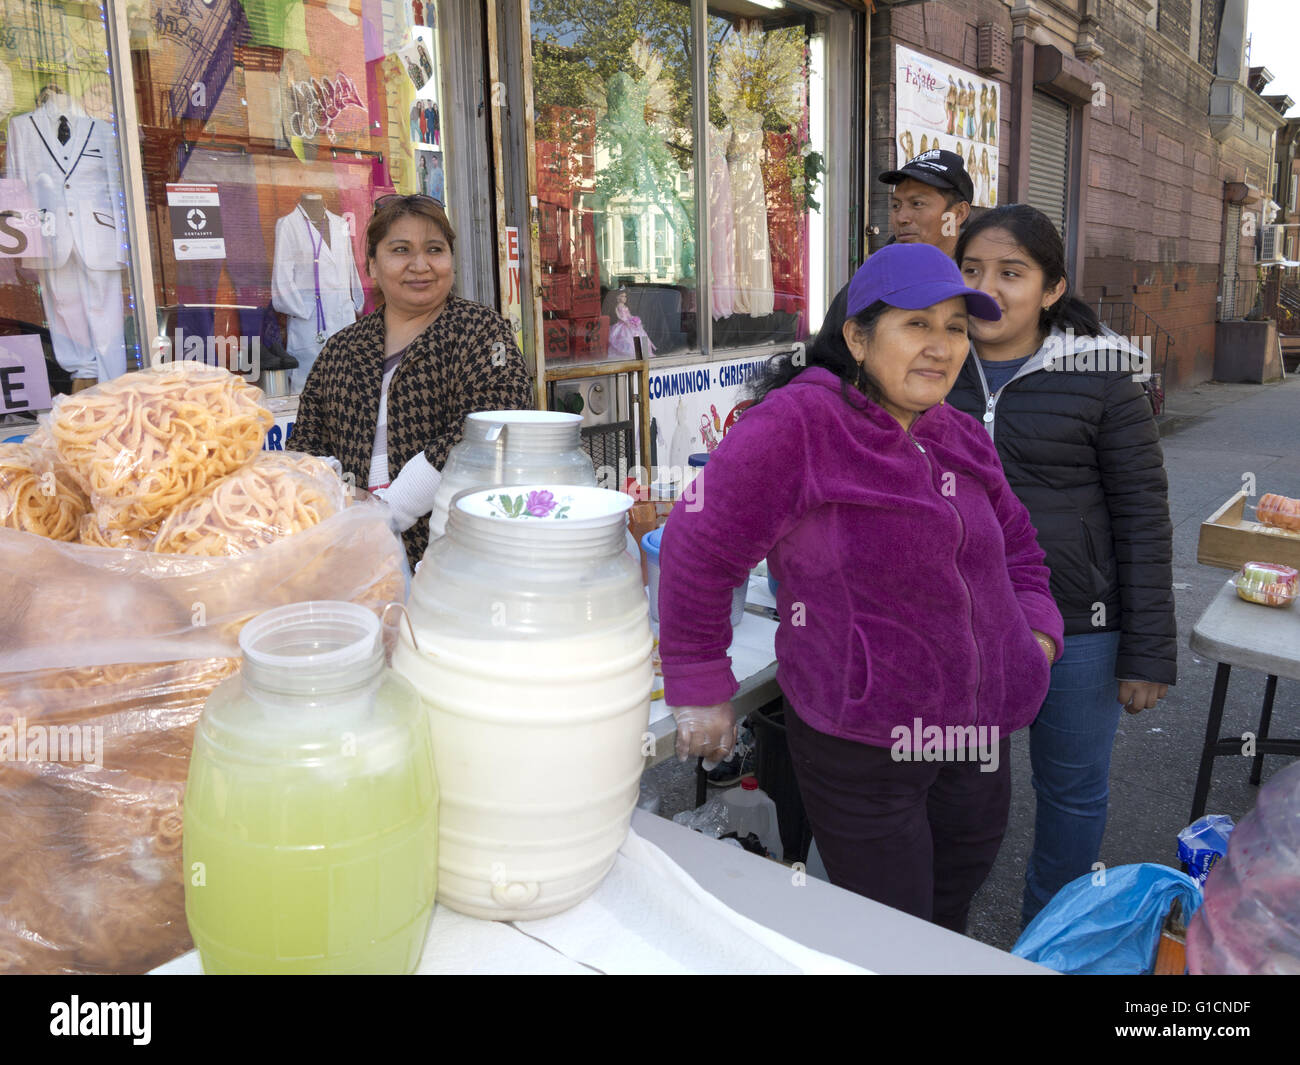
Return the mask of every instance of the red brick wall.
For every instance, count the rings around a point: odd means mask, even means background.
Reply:
[[[1106,91],[1104,105],[1089,108],[1088,154],[1082,165],[1086,208],[1080,225],[1084,267],[1075,289],[1094,306],[1099,299],[1133,302],[1174,337],[1174,353],[1165,374],[1169,388],[1186,387],[1208,379],[1212,373],[1225,217],[1223,182],[1243,180],[1267,188],[1270,145],[1267,138],[1233,137],[1221,144],[1210,135],[1207,108],[1217,40],[1216,3],[1203,0],[1196,62],[1189,56],[1191,4],[1184,0],[1160,3],[1159,32],[1145,26],[1145,6],[1129,0],[1104,0],[1088,6],[1098,18],[1096,36],[1105,53],[1092,64]],[[1005,3],[978,1],[970,3],[928,3],[878,10],[872,21],[870,108],[871,166],[875,174],[894,164],[893,45],[900,44],[975,71],[978,25],[991,20],[1012,37],[1011,15]],[[1001,77],[1000,200],[1009,195],[1013,160],[1009,112],[1011,71]],[[881,229],[873,248],[888,240],[888,201],[879,188],[873,187],[868,220]],[[1241,277],[1254,277],[1252,241],[1242,238]],[[1071,56],[1072,42],[1053,38],[1053,43]],[[1247,100],[1247,112],[1259,113],[1256,101]]]
[[[1010,36],[1010,23],[1006,5],[1000,0],[971,0],[963,3],[930,2],[895,8],[879,5],[871,23],[869,107],[869,185],[868,222],[880,230],[867,245],[872,251],[884,245],[890,237],[888,214],[888,187],[877,181],[875,176],[902,163],[896,144],[895,101],[895,45],[900,45],[968,70],[982,78],[999,82],[999,194],[1009,187],[1010,126],[1007,99],[1010,92],[1010,70],[1004,77],[978,73],[977,31],[980,23],[995,22]]]

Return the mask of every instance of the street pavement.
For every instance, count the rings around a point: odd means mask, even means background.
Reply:
[[[1112,757],[1110,815],[1100,858],[1108,867],[1140,862],[1161,862],[1176,867],[1177,832],[1187,825],[1216,666],[1189,651],[1191,629],[1231,573],[1195,562],[1200,523],[1243,486],[1243,476],[1254,474],[1257,496],[1271,492],[1300,498],[1300,377],[1294,377],[1269,385],[1206,384],[1170,396],[1160,422],[1174,530],[1174,582],[1179,643],[1178,683],[1154,710],[1122,717]],[[992,873],[974,900],[968,935],[1007,950],[1017,939],[1024,870],[1032,842],[1035,803],[1029,777],[1028,729],[1012,738],[1013,798],[1008,830]],[[1258,790],[1249,784],[1249,759],[1216,759],[1207,813],[1226,813],[1238,820],[1253,808]],[[1256,728],[1265,685],[1263,675],[1234,669],[1223,724],[1224,735]],[[694,764],[680,765],[674,759],[646,773],[645,782],[660,795],[660,814],[667,817],[694,805]],[[1277,688],[1272,730],[1278,736],[1300,736],[1300,683],[1281,678]],[[1264,780],[1289,763],[1283,756],[1265,757]]]

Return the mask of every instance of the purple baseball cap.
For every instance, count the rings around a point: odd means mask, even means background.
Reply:
[[[957,296],[965,297],[968,312],[975,317],[992,321],[1001,319],[1001,313],[994,299],[984,293],[967,287],[955,262],[939,248],[928,244],[889,244],[873,253],[854,275],[849,285],[846,316],[852,317],[879,300],[895,308],[910,309],[926,308]]]

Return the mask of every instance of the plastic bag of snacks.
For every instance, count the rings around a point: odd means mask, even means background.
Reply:
[[[1279,564],[1255,562],[1247,562],[1232,579],[1239,598],[1250,602],[1271,606],[1285,606],[1293,602],[1300,590],[1300,573],[1294,568]]]
[[[71,541],[78,539],[80,525],[90,503],[66,471],[57,466],[53,453],[38,446],[24,442],[0,445],[0,527],[26,532],[56,540]]]
[[[89,498],[104,536],[143,529],[161,521],[172,509],[259,455],[265,433],[275,419],[262,404],[263,393],[229,371],[195,362],[176,362],[127,374],[78,393],[57,398],[48,419],[48,433],[63,465]]]
[[[1275,773],[1260,790],[1256,807],[1240,821],[1229,838],[1226,857],[1211,870],[1204,887],[1204,903],[1187,929],[1187,956],[1191,974],[1300,974],[1300,762]]]
[[[1293,532],[1300,533],[1300,500],[1270,493],[1262,496],[1256,506],[1257,520],[1263,524]]]
[[[378,506],[360,502],[291,535],[235,557],[182,555],[89,547],[0,528],[0,972],[142,972],[188,949],[180,852],[181,809],[193,729],[208,693],[237,667],[237,634],[248,619],[272,607],[312,599],[347,599],[381,612],[387,602],[406,600],[406,555]]]
[[[247,465],[214,483],[202,494],[192,497],[169,513],[147,548],[153,552],[236,556],[309,528],[347,507],[347,491],[339,474],[325,460],[294,452],[264,452]]]

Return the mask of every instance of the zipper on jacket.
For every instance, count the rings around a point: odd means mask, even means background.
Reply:
[[[986,405],[982,420],[990,436],[991,441],[995,439],[994,427],[997,404],[1003,391],[1023,375],[1024,367],[995,393],[990,393],[987,381],[977,355],[975,355],[975,365],[985,399]]]
[[[954,554],[954,568],[967,596],[972,642],[975,652],[974,659],[976,667],[977,679],[974,706],[974,724],[978,726],[979,696],[982,686],[982,668],[978,643],[975,637],[975,625],[973,601],[973,595],[957,563],[957,555],[966,538],[966,530],[964,520],[959,511],[947,496],[940,491],[939,495],[952,510],[957,519],[961,532],[961,539]],[[925,458],[932,488],[933,484],[934,466],[926,450],[912,434],[910,428],[904,432]]]

